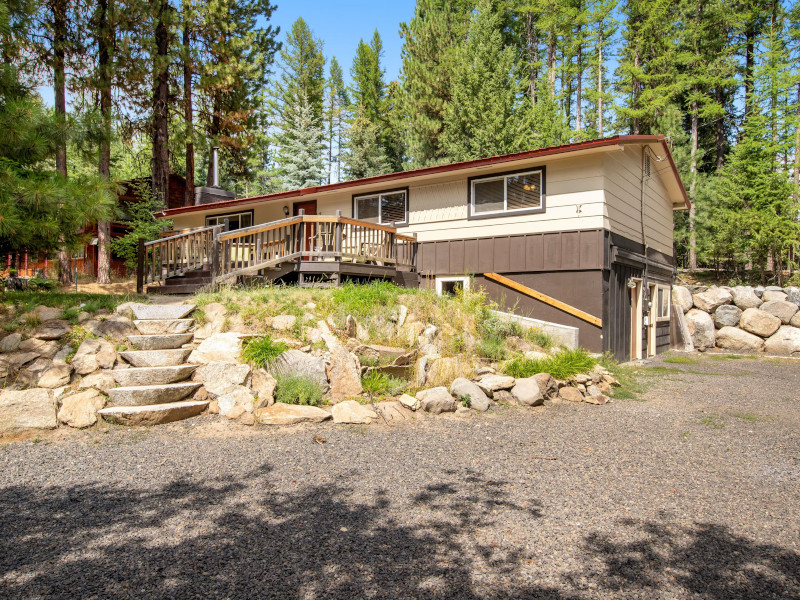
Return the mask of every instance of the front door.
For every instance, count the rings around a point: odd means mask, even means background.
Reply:
[[[316,209],[317,205],[316,200],[309,200],[311,201],[296,202],[293,206],[293,215],[297,217],[300,213],[300,209],[304,211],[304,215],[316,215]],[[312,245],[311,238],[313,233],[311,227],[307,225],[304,229],[304,236],[303,251],[312,251]]]

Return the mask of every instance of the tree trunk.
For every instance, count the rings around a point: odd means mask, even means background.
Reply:
[[[800,82],[797,89],[797,105],[798,107],[796,111],[797,115],[796,133],[795,136],[794,168],[795,200],[800,200]]]
[[[603,24],[602,21],[599,25],[598,54],[598,96],[597,100],[598,124],[598,135],[601,139],[603,136],[603,41]]]
[[[113,45],[111,24],[109,23],[110,5],[111,0],[98,0],[99,16],[98,57],[100,109],[103,126],[103,133],[99,146],[98,172],[101,177],[110,178],[111,109],[111,54]],[[110,223],[106,221],[98,222],[97,269],[97,283],[106,284],[111,283]]]
[[[169,8],[167,1],[160,0],[157,7],[155,33],[155,40],[156,52],[154,68],[155,78],[153,90],[153,128],[152,132],[153,158],[152,183],[154,192],[162,206],[166,207],[168,203],[169,182],[168,123],[169,82],[169,28],[166,21]]]
[[[65,68],[65,61],[67,37],[67,0],[54,0],[52,4],[53,18],[53,66],[54,88],[54,107],[56,115],[59,121],[63,122],[66,117]],[[69,285],[73,282],[70,255],[67,249],[62,247],[58,253],[58,280],[63,285]],[[67,166],[67,153],[66,144],[59,141],[56,150],[56,169],[65,179],[68,175]]]
[[[194,202],[194,175],[195,163],[193,136],[193,114],[192,91],[192,78],[193,66],[191,60],[191,33],[189,7],[189,2],[184,2],[183,14],[184,18],[183,38],[184,62],[184,113],[186,132],[187,137],[185,147],[186,187],[184,197],[184,206],[191,206]]]
[[[638,76],[635,74],[632,83],[632,102],[634,110],[638,109],[639,93],[639,84]],[[640,134],[640,119],[638,116],[634,116],[632,121],[631,130],[632,134]],[[638,46],[635,51],[634,62],[635,71],[638,73],[640,59]]]
[[[695,216],[695,200],[697,177],[697,166],[698,132],[699,127],[698,120],[698,105],[696,100],[692,103],[691,126],[691,144],[690,167],[690,185],[689,196],[691,204],[689,215],[689,270],[693,273],[697,268],[696,237]]]
[[[745,61],[744,84],[745,92],[744,119],[746,120],[752,109],[753,80],[754,70],[754,49],[756,38],[755,24],[751,21],[747,26],[745,33]]]
[[[548,82],[549,84],[551,97],[555,98],[555,86],[556,72],[555,68],[557,44],[557,37],[554,30],[548,31],[547,52],[547,60]]]

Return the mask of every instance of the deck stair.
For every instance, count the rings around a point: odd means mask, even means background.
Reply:
[[[122,352],[121,356],[131,364],[131,368],[114,370],[112,374],[118,386],[109,390],[109,403],[98,413],[107,420],[123,424],[160,424],[196,416],[208,406],[208,401],[186,400],[202,383],[188,381],[197,366],[185,363],[192,349],[182,347],[193,339],[191,331],[194,321],[185,317],[194,310],[195,305],[155,305],[133,304],[134,324],[139,334],[127,337],[136,350]]]

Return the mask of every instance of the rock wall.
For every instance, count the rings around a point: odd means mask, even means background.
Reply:
[[[749,352],[764,352],[772,354],[800,356],[800,287],[781,288],[776,286],[764,287],[739,286],[735,287],[673,286],[672,303],[683,311],[695,348],[702,350],[716,347],[723,350]]]

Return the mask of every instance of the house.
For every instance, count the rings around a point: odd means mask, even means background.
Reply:
[[[170,277],[181,291],[186,277],[204,270],[213,277],[258,275],[267,279],[338,282],[341,277],[391,277],[403,284],[435,287],[441,294],[463,285],[481,285],[496,302],[518,314],[578,328],[580,344],[593,352],[612,351],[619,359],[652,355],[670,347],[670,288],[675,272],[672,210],[686,210],[690,204],[664,136],[622,135],[604,139],[432,167],[297,190],[194,206],[171,208],[158,214],[174,221],[173,241],[158,240],[142,247],[143,282],[165,284],[156,290],[167,291]]]

